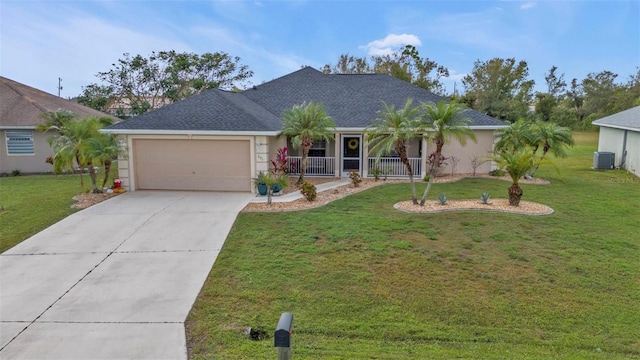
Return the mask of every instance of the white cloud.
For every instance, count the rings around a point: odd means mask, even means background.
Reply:
[[[520,7],[520,9],[525,10],[533,8],[536,6],[536,2],[525,2],[527,3],[523,3]]]
[[[369,55],[375,56],[382,55],[387,55],[391,53],[399,47],[405,45],[409,45],[420,46],[421,42],[419,38],[415,35],[411,34],[389,34],[383,39],[375,40],[371,42],[366,45],[358,47],[361,49],[364,49],[368,51]]]

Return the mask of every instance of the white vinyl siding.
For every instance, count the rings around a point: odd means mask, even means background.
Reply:
[[[6,131],[7,155],[35,155],[33,132],[29,130],[20,130],[18,131]]]

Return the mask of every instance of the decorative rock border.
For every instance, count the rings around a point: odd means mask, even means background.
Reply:
[[[400,211],[411,213],[436,213],[471,210],[493,212],[498,212],[519,214],[526,215],[548,215],[554,213],[553,209],[545,205],[533,202],[525,201],[521,201],[519,207],[513,207],[508,204],[508,199],[492,199],[489,204],[484,204],[478,200],[448,200],[446,204],[442,205],[437,201],[427,201],[424,207],[419,205],[415,205],[410,201],[405,201],[394,204],[394,208]]]

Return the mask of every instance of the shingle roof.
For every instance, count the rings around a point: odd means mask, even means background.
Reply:
[[[0,76],[0,127],[34,127],[43,122],[43,119],[39,117],[42,113],[64,109],[75,113],[81,117],[91,116],[116,118],[88,107],[82,105],[56,96],[34,88]]]
[[[281,120],[241,94],[222,90],[214,89],[205,92],[121,122],[108,127],[107,129],[152,130],[168,130],[217,131],[278,131],[281,127]]]
[[[640,131],[640,106],[638,106],[594,121],[592,124],[598,126],[618,128],[631,130],[636,131]]]
[[[152,130],[191,130],[236,131],[278,131],[281,127],[281,118],[284,111],[294,105],[312,101],[324,104],[327,112],[335,121],[338,128],[365,128],[378,116],[377,111],[381,109],[383,101],[401,107],[408,98],[413,98],[416,105],[422,102],[439,102],[442,97],[399,79],[383,74],[334,74],[328,75],[312,68],[308,67],[238,93],[234,93],[218,90],[211,90],[185,100],[164,107],[109,127],[108,129],[135,130],[145,129]],[[467,114],[474,122],[471,126],[505,126],[504,122],[473,110],[467,110]]]

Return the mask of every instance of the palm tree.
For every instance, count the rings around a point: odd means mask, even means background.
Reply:
[[[508,188],[509,200],[509,205],[517,207],[523,194],[523,190],[519,186],[519,180],[533,167],[535,158],[532,150],[528,148],[520,148],[513,151],[504,151],[498,152],[496,155],[489,157],[498,164],[499,168],[503,169],[512,179],[512,185]]]
[[[476,139],[474,132],[468,127],[473,120],[465,116],[465,108],[454,100],[447,104],[446,102],[442,100],[436,104],[432,103],[428,104],[423,103],[422,108],[425,117],[426,123],[430,128],[428,136],[436,145],[436,154],[434,164],[439,164],[442,153],[443,146],[449,141],[452,136],[456,138],[462,146],[466,145],[467,138],[472,139],[475,143]],[[424,206],[429,191],[436,175],[437,170],[437,166],[432,166],[429,181],[421,199],[420,205]]]
[[[323,105],[318,103],[310,102],[308,104],[304,103],[300,105],[296,105],[284,112],[283,117],[283,127],[278,136],[285,136],[290,137],[293,147],[302,149],[301,170],[297,184],[302,184],[306,170],[308,153],[313,144],[314,140],[319,140],[323,139],[329,141],[332,136],[335,123],[331,117],[327,115]]]
[[[497,134],[498,140],[495,145],[495,151],[510,151],[512,152],[518,149],[533,145],[535,143],[533,131],[531,122],[525,119],[521,119],[505,128],[498,130]]]
[[[369,151],[376,153],[377,161],[381,156],[390,154],[393,150],[398,154],[408,173],[411,186],[413,204],[418,204],[412,168],[408,158],[407,150],[409,140],[418,137],[423,131],[418,109],[412,106],[412,99],[408,99],[402,108],[397,110],[394,105],[389,105],[383,102],[384,109],[378,112],[379,117],[374,122],[368,129],[368,140],[372,146]]]
[[[542,150],[542,153],[539,159],[542,160],[550,152],[557,157],[566,157],[566,153],[565,148],[568,146],[574,146],[574,141],[569,128],[559,126],[555,123],[547,122],[537,122],[532,127],[534,152],[534,157],[541,146]],[[537,170],[540,164],[534,167],[532,173],[529,175],[533,176]]]
[[[89,139],[93,138],[100,135],[99,130],[102,126],[102,122],[99,118],[93,117],[89,117],[81,120],[66,122],[60,126],[54,126],[46,130],[56,130],[59,134],[49,138],[48,140],[54,152],[53,160],[54,172],[59,173],[69,170],[74,171],[74,160],[80,169],[86,167],[89,169],[89,173],[94,193],[100,192],[97,187],[96,180],[96,175],[94,167],[94,161],[89,151]],[[83,185],[81,172],[81,186]]]
[[[110,175],[110,171],[113,160],[123,153],[123,150],[119,147],[115,135],[111,134],[98,133],[95,137],[88,139],[86,143],[86,147],[87,157],[94,160],[95,165],[104,165],[104,179],[100,188],[104,188]]]

